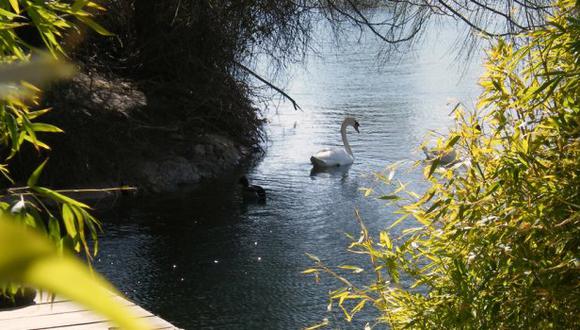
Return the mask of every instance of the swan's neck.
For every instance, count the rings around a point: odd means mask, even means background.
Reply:
[[[345,150],[352,156],[353,154],[349,143],[346,134],[346,127],[347,127],[346,123],[343,123],[341,127],[341,133],[342,139],[344,146]]]

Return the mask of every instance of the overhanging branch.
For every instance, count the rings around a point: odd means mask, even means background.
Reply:
[[[234,61],[234,65],[235,64],[239,67],[253,76],[265,84],[279,93],[291,102],[295,110],[302,110],[301,108],[295,100],[280,88],[274,85],[265,79],[249,68],[242,64],[236,61]]]

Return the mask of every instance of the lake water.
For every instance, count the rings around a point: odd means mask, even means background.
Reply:
[[[265,114],[269,121],[267,128],[269,138],[265,156],[244,172],[236,173],[186,196],[169,196],[163,199],[132,201],[131,206],[105,216],[105,234],[101,239],[101,252],[95,266],[127,295],[145,308],[186,329],[299,329],[318,322],[326,316],[340,328],[359,327],[373,315],[371,310],[362,314],[357,323],[347,324],[339,320],[339,312],[326,312],[327,292],[340,286],[328,277],[318,283],[300,272],[312,265],[305,253],[315,254],[330,265],[361,263],[345,251],[349,241],[345,233],[359,234],[354,214],[355,207],[359,209],[364,220],[374,233],[390,224],[394,218],[383,202],[364,197],[360,189],[368,187],[380,188],[371,175],[397,161],[411,162],[423,158],[416,148],[429,130],[446,131],[451,124],[449,103],[458,99],[471,106],[480,90],[476,80],[482,70],[477,61],[470,66],[457,65],[448,51],[454,40],[454,30],[448,29],[427,35],[427,42],[402,58],[377,60],[380,44],[375,38],[362,38],[353,30],[338,48],[331,39],[320,36],[319,56],[309,56],[306,66],[291,66],[287,90],[300,104],[304,111],[295,111],[287,102]],[[355,157],[355,162],[348,171],[312,175],[309,157],[323,147],[340,145],[339,125],[346,115],[355,116],[361,125],[359,135],[351,129],[348,135]],[[265,205],[243,203],[236,181],[245,172],[251,180],[267,189],[268,199]],[[420,171],[407,173],[399,170],[394,176],[418,190],[423,187]]]

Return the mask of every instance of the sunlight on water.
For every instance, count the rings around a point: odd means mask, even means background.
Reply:
[[[267,113],[269,141],[266,155],[247,175],[268,190],[267,205],[244,205],[236,186],[237,176],[228,177],[196,194],[154,201],[140,201],[125,211],[110,216],[106,224],[98,267],[130,297],[156,313],[184,328],[245,328],[298,329],[326,318],[326,294],[337,285],[327,278],[319,284],[299,273],[310,265],[305,253],[314,253],[330,264],[354,263],[353,256],[343,253],[348,243],[344,233],[359,233],[353,214],[357,207],[372,231],[387,226],[393,220],[388,209],[380,202],[363,196],[359,189],[374,185],[371,174],[397,161],[415,161],[423,156],[415,149],[430,129],[445,132],[452,123],[448,114],[457,99],[471,106],[478,93],[477,78],[482,69],[475,62],[462,74],[465,65],[456,65],[448,53],[454,33],[443,31],[432,37],[418,50],[399,59],[387,60],[380,66],[377,61],[378,45],[375,39],[358,39],[358,32],[338,49],[331,40],[321,43],[320,56],[309,56],[306,67],[292,66],[287,90],[305,110],[296,112],[287,102]],[[355,116],[361,124],[360,135],[350,129],[348,135],[356,161],[349,170],[312,175],[309,157],[323,147],[342,145],[339,130],[341,122],[346,115]],[[421,174],[399,171],[396,177],[405,182],[413,181],[416,189],[421,189]]]

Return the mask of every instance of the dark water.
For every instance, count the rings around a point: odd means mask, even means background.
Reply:
[[[412,161],[422,158],[415,148],[430,129],[445,131],[451,124],[449,103],[456,99],[471,105],[479,91],[476,81],[481,69],[476,63],[469,69],[455,65],[447,51],[451,46],[453,32],[445,31],[428,36],[428,42],[402,59],[387,61],[380,67],[377,62],[378,41],[372,38],[359,40],[355,31],[340,49],[329,40],[321,43],[321,57],[311,56],[305,69],[298,66],[291,68],[288,90],[305,111],[294,111],[289,104],[283,103],[267,114],[269,138],[266,156],[247,172],[248,176],[269,191],[266,205],[244,204],[235,184],[239,173],[228,177],[194,194],[138,201],[107,218],[97,267],[126,294],[147,309],[186,329],[298,329],[316,323],[326,316],[332,320],[339,314],[326,313],[327,292],[339,286],[327,277],[318,284],[300,272],[312,264],[304,253],[310,252],[333,265],[358,263],[358,259],[344,252],[349,240],[343,233],[359,233],[353,214],[356,207],[373,232],[393,221],[392,211],[379,201],[363,197],[360,188],[377,187],[371,175],[396,161]],[[356,117],[361,125],[361,133],[348,132],[356,162],[346,171],[311,176],[309,157],[321,147],[340,145],[339,126],[346,114]],[[395,177],[421,190],[421,174],[398,171]],[[342,328],[361,327],[361,323],[347,324],[336,321],[335,325]],[[373,315],[369,312],[360,316],[363,321]]]

